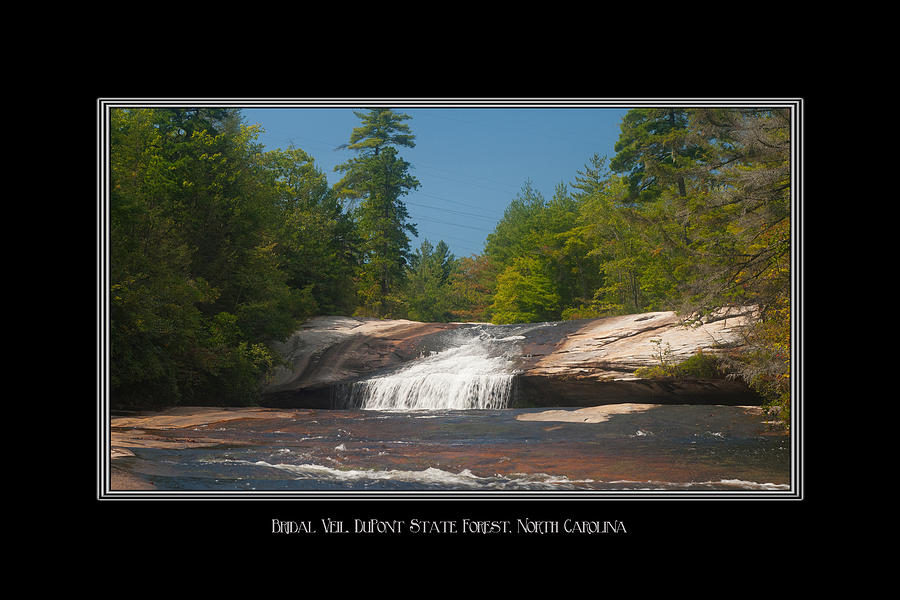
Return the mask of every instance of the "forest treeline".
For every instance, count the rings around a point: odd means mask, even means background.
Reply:
[[[346,148],[354,156],[336,168],[342,179],[332,186],[310,155],[296,147],[267,151],[258,143],[259,127],[245,122],[239,110],[227,108],[112,109],[110,118],[109,271],[110,397],[112,408],[157,408],[179,404],[238,405],[254,403],[267,374],[281,360],[270,343],[287,338],[307,317],[323,314],[402,318],[424,321],[486,321],[508,323],[587,318],[675,309],[689,321],[729,306],[754,306],[758,317],[740,352],[728,354],[726,367],[785,409],[790,399],[791,121],[788,109],[714,108],[639,108],[625,114],[614,156],[586,156],[586,164],[547,199],[526,180],[478,255],[457,258],[443,241],[410,246],[417,233],[402,198],[420,185],[401,153],[416,144],[408,116],[385,107],[356,113],[361,125],[348,133]]]

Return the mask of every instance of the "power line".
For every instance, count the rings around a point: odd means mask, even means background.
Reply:
[[[295,137],[273,136],[269,136],[273,141],[286,142],[290,146],[297,147],[301,149],[311,146],[338,150],[338,146],[324,141],[306,137]],[[500,189],[461,179],[428,173],[427,176],[437,178],[487,190],[505,193],[516,193],[510,185],[504,183],[496,182],[507,189]],[[417,162],[413,163],[413,167],[418,168],[423,166],[427,169],[437,170],[447,173],[451,172],[426,165]],[[474,208],[481,208],[477,206],[458,201],[431,195],[431,197],[442,200],[459,203]],[[479,178],[485,181],[495,182],[495,180],[490,180],[483,178]],[[297,145],[298,138],[301,145]],[[473,176],[464,176],[471,178]]]
[[[453,226],[491,233],[494,230],[491,230],[464,225],[455,223],[451,223],[430,218],[426,217],[417,217],[416,220],[423,220],[441,224]]]
[[[439,207],[432,206],[423,204],[419,204],[414,202],[406,201],[405,204],[437,210],[455,214],[465,216],[481,219],[492,222],[496,222],[498,219],[470,213]]]
[[[484,244],[484,240],[477,241],[453,237],[454,243],[459,243],[461,247],[466,247],[470,249],[474,247],[483,246]],[[432,236],[430,237],[421,233],[415,238],[420,239],[424,239],[426,238],[431,239]],[[444,236],[436,236],[439,238],[448,241]]]
[[[463,184],[490,190],[513,194],[518,192],[520,188],[496,180],[492,180],[464,174],[462,176],[468,179],[480,179],[485,182],[493,184],[497,184],[497,186],[489,186],[484,184],[457,178],[439,175],[429,172],[428,176],[438,178]],[[416,169],[422,168],[454,174],[453,172],[431,167],[417,161],[411,164]]]
[[[462,205],[468,207],[477,209],[481,209],[483,207],[470,204],[455,199],[451,199],[423,192],[416,192],[417,195],[421,195],[426,196],[440,200],[453,203]]]
[[[441,237],[440,239],[445,242],[452,251],[464,250],[476,255],[481,254],[484,250],[476,250],[469,246],[459,244],[453,241],[449,241]],[[420,236],[416,239],[422,240],[427,239],[427,237]]]

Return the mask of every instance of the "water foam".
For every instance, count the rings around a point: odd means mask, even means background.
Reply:
[[[467,469],[456,473],[432,467],[417,471],[405,470],[338,469],[316,464],[274,464],[263,461],[257,461],[252,465],[273,468],[287,472],[299,479],[310,479],[322,481],[343,482],[388,481],[456,489],[515,489],[525,490],[532,489],[540,489],[549,490],[570,488],[580,482],[571,480],[563,476],[553,476],[545,474],[527,474],[517,473],[506,476],[497,475],[492,477],[477,476]]]
[[[446,349],[410,362],[398,371],[354,383],[350,392],[350,405],[366,410],[431,410],[502,409],[508,406],[515,374],[514,360],[518,353],[518,347],[515,343],[522,336],[493,337],[485,327],[458,331],[451,345]]]
[[[297,479],[304,479],[342,483],[382,482],[387,481],[418,486],[429,486],[449,489],[488,490],[601,490],[605,489],[622,491],[697,490],[733,490],[790,491],[790,485],[785,484],[763,483],[733,479],[697,482],[633,481],[626,480],[604,481],[571,479],[562,475],[551,475],[544,473],[511,473],[507,475],[479,476],[466,469],[456,473],[432,467],[421,470],[399,470],[355,469],[335,468],[314,464],[289,464],[259,461],[249,464],[276,469],[290,473]]]

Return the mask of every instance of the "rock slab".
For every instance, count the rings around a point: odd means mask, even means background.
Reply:
[[[333,393],[335,386],[349,383],[371,374],[397,366],[420,355],[423,340],[433,334],[455,328],[457,324],[439,323],[424,323],[406,320],[387,320],[345,317],[316,317],[309,320],[285,342],[275,346],[285,360],[285,365],[275,369],[263,392],[264,406],[274,407],[321,408],[341,408],[334,405]]]
[[[641,379],[633,374],[637,368],[658,365],[661,351],[671,360],[682,361],[700,350],[712,353],[741,344],[741,330],[752,320],[752,309],[733,310],[713,316],[694,326],[686,326],[675,312],[667,311],[584,320],[534,324],[523,336],[512,407],[593,406],[618,403],[674,404],[683,403],[749,405],[759,404],[762,400],[742,382],[725,379]],[[343,408],[336,390],[349,383],[397,367],[421,355],[442,333],[464,325],[459,323],[422,323],[405,320],[388,320],[342,317],[316,317],[306,322],[300,330],[277,348],[285,359],[285,365],[276,371],[263,391],[263,406],[279,408]]]

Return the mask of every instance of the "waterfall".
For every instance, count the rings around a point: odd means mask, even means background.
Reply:
[[[350,390],[350,405],[367,410],[497,409],[507,408],[516,371],[515,360],[519,353],[517,341],[524,337],[509,334],[509,330],[498,327],[479,326],[462,328],[453,331],[441,350],[409,362],[397,371],[354,383]]]

